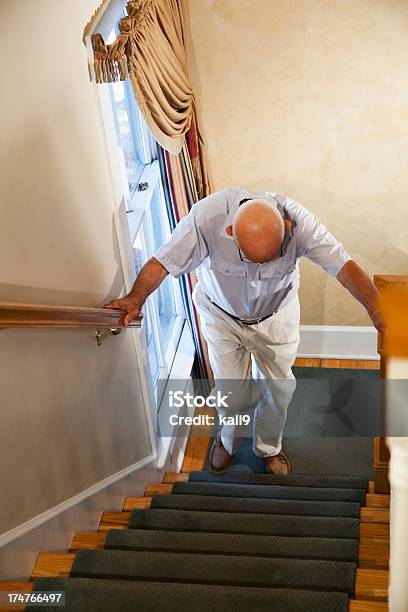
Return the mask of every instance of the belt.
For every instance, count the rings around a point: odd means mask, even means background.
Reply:
[[[277,311],[277,310],[270,314],[259,318],[247,320],[245,320],[233,315],[230,313],[226,311],[212,300],[205,294],[207,298],[208,298],[210,302],[223,312],[235,320],[242,323],[246,325],[254,325],[259,323],[273,316]]]

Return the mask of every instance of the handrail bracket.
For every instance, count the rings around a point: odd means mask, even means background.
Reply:
[[[109,329],[101,330],[96,330],[95,334],[96,340],[98,346],[101,346],[102,342],[111,336],[116,336],[120,334],[122,329],[118,328],[107,328]]]

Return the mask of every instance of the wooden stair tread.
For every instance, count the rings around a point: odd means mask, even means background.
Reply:
[[[75,555],[75,553],[57,552],[47,552],[43,553],[39,553],[31,577],[33,579],[40,577],[65,577],[69,576]]]
[[[372,543],[360,543],[359,548],[359,567],[363,568],[380,569],[388,569],[389,565],[389,544],[370,542]]]
[[[387,569],[389,561],[389,545],[383,542],[379,543],[375,542],[360,544],[359,549],[359,567],[375,569]],[[85,549],[103,549],[106,539],[106,532],[101,531],[99,532],[77,532],[73,537],[70,548],[70,552]]]
[[[123,511],[130,511],[136,509],[149,509],[151,504],[151,497],[126,497],[124,502]]]
[[[355,600],[350,600],[349,605],[349,612],[378,612],[388,610],[388,606],[386,602],[375,601]]]
[[[99,526],[98,531],[106,531],[110,529],[127,529],[129,524],[130,516],[130,511],[122,512],[103,512],[100,522]]]
[[[371,540],[377,540],[378,543],[385,542],[389,542],[389,524],[382,523],[378,523],[360,522],[360,543],[366,543],[365,540],[367,538]]]
[[[356,571],[356,584],[355,586],[356,598],[366,600],[374,599],[386,602],[388,590],[389,571],[378,569],[366,569],[358,568]],[[32,579],[40,577],[67,577],[70,573],[75,555],[75,553],[69,553],[53,552],[51,553],[40,553],[38,557],[32,573]]]
[[[95,549],[104,548],[105,543],[106,539],[106,532],[77,532],[73,536],[69,550],[72,552],[81,549]]]
[[[163,483],[166,484],[171,484],[177,482],[184,482],[188,481],[189,477],[189,473],[183,473],[179,472],[181,473],[166,473],[163,479]]]
[[[355,587],[356,599],[386,601],[388,596],[389,573],[387,570],[377,569],[370,569],[358,568],[356,571],[356,576]]]
[[[360,521],[368,523],[380,523],[389,524],[390,520],[390,512],[388,508],[368,507],[361,507],[360,514]]]
[[[368,523],[389,524],[389,510],[385,508],[362,507],[360,513],[360,521],[363,522]],[[123,511],[130,511],[136,509],[148,509],[151,505],[151,497],[126,497],[123,509]]]
[[[165,474],[163,480],[163,484],[171,484],[177,482],[184,482],[188,481],[189,477],[189,472],[170,472]],[[368,490],[368,494],[375,494],[374,487],[374,481],[369,481]],[[387,494],[383,497],[389,497]]]
[[[159,483],[157,484],[147,484],[144,495],[146,496],[144,497],[152,497],[153,495],[166,494],[170,494],[172,493],[172,489],[173,487],[171,483],[165,484],[167,483]]]
[[[15,593],[19,593],[31,592],[33,586],[33,582],[20,582],[4,581],[0,583],[0,591],[4,592]],[[6,605],[0,605],[0,612],[13,612],[25,610],[26,604],[13,604],[12,606]]]
[[[0,584],[0,591],[11,592],[23,592],[32,590],[32,582],[24,582],[2,581]]]
[[[371,493],[366,494],[366,507],[385,508],[390,508],[390,495]]]

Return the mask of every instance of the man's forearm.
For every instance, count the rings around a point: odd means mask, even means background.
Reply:
[[[156,289],[157,289],[164,279],[168,274],[167,269],[156,259],[153,257],[148,260],[141,270],[128,296],[137,300],[140,308],[141,308],[149,295]]]
[[[104,308],[121,310],[126,312],[123,323],[127,325],[134,319],[139,316],[142,307],[147,298],[161,283],[168,274],[167,270],[158,260],[153,257],[144,265],[137,278],[129,294],[123,298],[114,299],[108,303],[104,305]]]
[[[383,327],[383,323],[378,304],[378,291],[371,279],[355,261],[349,260],[342,268],[336,277],[342,285],[366,308],[375,326],[381,331]]]

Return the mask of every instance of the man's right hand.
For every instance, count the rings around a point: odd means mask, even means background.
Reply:
[[[103,308],[110,309],[121,310],[127,313],[124,319],[124,325],[128,325],[131,321],[140,315],[141,309],[140,301],[134,296],[128,295],[127,297],[115,299],[104,305]]]

